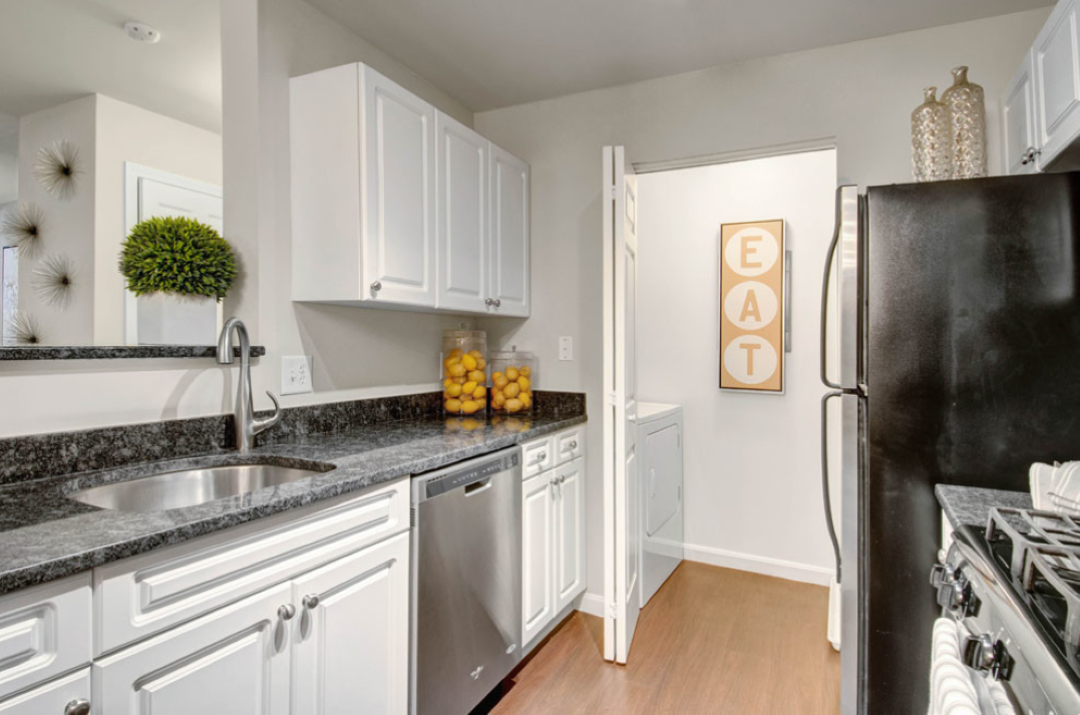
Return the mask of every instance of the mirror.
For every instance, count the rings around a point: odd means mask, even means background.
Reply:
[[[6,30],[0,49],[0,193],[0,267],[3,346],[213,345],[221,322],[221,304],[216,298],[229,283],[231,256],[213,236],[226,236],[223,224],[220,0],[0,0],[0,23]],[[135,226],[156,216],[163,222],[142,225],[146,241],[130,242],[125,266],[140,288],[174,284],[160,277],[181,258],[162,252],[161,236],[180,236],[185,249],[214,262],[213,297],[163,292],[134,295],[121,271],[121,251]]]

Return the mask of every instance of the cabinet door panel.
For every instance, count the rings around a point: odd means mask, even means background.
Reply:
[[[417,306],[434,307],[434,215],[435,181],[434,158],[434,108],[365,65],[363,75],[365,154],[364,159],[365,213],[364,251],[365,297]]]
[[[373,715],[406,715],[408,707],[409,583],[409,533],[406,532],[334,562],[294,581],[294,600],[302,611],[294,627],[294,651],[293,692],[295,712],[313,715],[335,715],[341,713],[369,713]]]
[[[523,578],[522,584],[523,614],[523,624],[522,645],[526,645],[546,626],[555,615],[553,577],[554,566],[553,559],[553,486],[554,472],[546,472],[523,482],[522,498],[523,502],[522,517]]]
[[[437,146],[438,150],[437,171],[438,220],[437,225],[437,307],[444,309],[486,312],[487,284],[487,200],[488,142],[475,132],[439,111],[436,117]]]
[[[1038,169],[1033,152],[1037,149],[1035,141],[1034,90],[1032,71],[1032,57],[1029,53],[1006,91],[1002,106],[1004,137],[1005,172],[1010,175],[1032,173]]]
[[[1038,124],[1043,163],[1050,163],[1080,132],[1080,51],[1077,40],[1077,0],[1063,0],[1058,3],[1036,41],[1033,52],[1035,70]]]
[[[497,302],[492,311],[500,316],[527,317],[530,311],[530,267],[529,210],[530,174],[529,165],[491,143],[490,176],[491,192],[490,225],[492,254],[491,261],[491,296]]]
[[[67,705],[76,700],[84,700],[91,701],[91,681],[90,668],[89,667],[62,678],[59,678],[28,692],[0,702],[0,715],[62,715]]]
[[[579,458],[556,469],[555,473],[559,483],[556,489],[555,512],[555,542],[556,560],[555,579],[556,595],[555,612],[559,613],[577,596],[585,590],[584,554],[584,458]]]
[[[93,666],[95,711],[115,715],[190,715],[194,713],[229,713],[233,715],[284,715],[289,712],[290,647],[287,624],[278,616],[278,608],[291,602],[291,584],[285,583],[238,602],[97,662]]]

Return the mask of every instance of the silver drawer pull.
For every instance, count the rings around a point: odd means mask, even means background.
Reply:
[[[65,706],[64,715],[89,715],[91,706],[89,701],[85,699],[79,698],[70,702]]]
[[[320,597],[316,594],[311,594],[306,596],[302,600],[302,604],[306,610],[311,610],[317,608],[320,602]]]
[[[289,621],[295,616],[296,610],[295,606],[292,604],[287,604],[280,606],[277,612],[279,618],[284,621]]]
[[[575,439],[569,443],[568,444],[568,448],[572,451],[577,449],[578,447],[578,443]]]
[[[546,451],[538,453],[536,458],[532,464],[539,464],[543,462],[547,459]]]

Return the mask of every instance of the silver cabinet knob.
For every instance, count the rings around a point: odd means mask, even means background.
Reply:
[[[80,698],[71,701],[65,706],[64,715],[89,715],[91,707],[90,702],[85,699]]]
[[[501,299],[494,299],[493,304],[496,308],[501,307]]]
[[[296,610],[295,606],[292,604],[287,604],[280,606],[277,612],[279,618],[284,621],[290,620],[295,616]]]
[[[566,479],[565,475],[562,475],[558,477],[558,484],[561,485],[565,483]]]
[[[494,306],[495,302],[492,298],[488,298],[486,299],[485,300],[485,305],[489,306]]]
[[[376,293],[382,289],[382,285],[380,281],[374,281],[370,286],[372,293]]]
[[[577,449],[579,443],[575,440],[569,443],[568,446],[571,451]]]
[[[311,594],[306,596],[302,600],[302,604],[305,609],[312,610],[318,607],[320,599],[319,595],[315,594]]]
[[[537,454],[535,461],[534,459],[534,464],[540,464],[546,460],[547,456],[546,452],[541,452]]]
[[[1029,147],[1022,155],[1021,164],[1023,165],[1027,165],[1034,162],[1036,157],[1041,154],[1041,151],[1037,150],[1033,147]]]

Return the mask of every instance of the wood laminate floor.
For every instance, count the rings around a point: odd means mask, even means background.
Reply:
[[[833,715],[839,712],[839,658],[826,641],[828,592],[825,588],[685,561],[642,612],[627,666],[618,666],[602,661],[602,620],[579,612],[572,615],[528,660],[491,713],[498,715],[556,713],[563,715],[606,713],[635,714]]]

